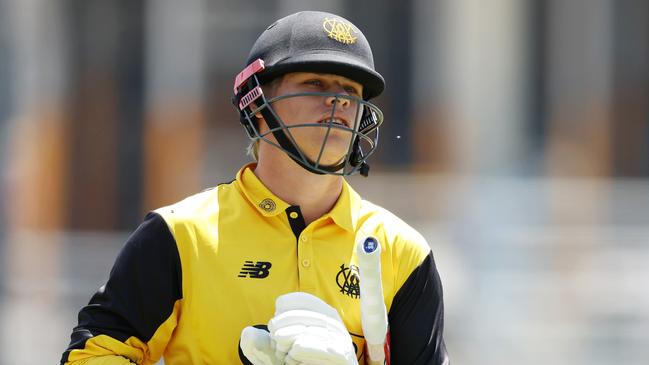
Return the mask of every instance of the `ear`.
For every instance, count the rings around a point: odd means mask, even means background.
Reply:
[[[254,110],[258,108],[258,104],[257,106],[256,102],[252,102],[249,106],[250,110]],[[261,112],[257,112],[256,114],[255,112],[255,117],[260,120],[263,119]]]
[[[258,132],[263,134],[263,130],[266,126],[266,123],[264,118],[261,112],[256,112],[254,115],[254,119],[252,119]],[[258,107],[256,103],[252,102],[249,106],[250,110],[254,110]]]

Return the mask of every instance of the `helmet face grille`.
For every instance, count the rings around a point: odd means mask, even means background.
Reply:
[[[377,149],[379,127],[383,121],[383,114],[380,109],[371,103],[360,98],[345,94],[309,92],[282,95],[268,99],[262,93],[255,102],[256,107],[245,107],[240,110],[242,121],[252,140],[261,140],[281,150],[302,167],[314,173],[346,176],[365,171],[367,159]],[[313,97],[318,98],[333,98],[330,115],[323,120],[291,121],[283,120],[274,107],[286,101]],[[348,121],[349,125],[339,124],[336,119],[336,110],[343,102],[355,108],[354,117]],[[330,145],[335,138],[339,145],[341,140],[347,141],[346,151],[332,157]],[[259,113],[263,116],[269,129],[261,133],[257,126]],[[306,132],[318,136],[316,143],[311,137],[307,143],[299,137]]]

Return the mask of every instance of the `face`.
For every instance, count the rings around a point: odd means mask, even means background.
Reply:
[[[288,127],[301,124],[318,124],[318,126],[310,126],[291,128],[290,132],[302,152],[313,161],[317,160],[326,137],[326,143],[319,162],[324,165],[333,165],[340,162],[347,152],[353,135],[348,129],[354,128],[355,121],[360,113],[357,102],[332,96],[309,96],[291,97],[276,101],[271,105],[277,114]],[[287,74],[273,83],[268,91],[273,97],[297,93],[311,92],[330,93],[353,96],[362,98],[362,85],[343,76],[328,74],[300,72]],[[269,129],[265,123],[261,123],[261,132],[265,133]],[[346,129],[334,128],[327,128],[329,123]],[[335,110],[332,121],[332,111],[335,103]]]

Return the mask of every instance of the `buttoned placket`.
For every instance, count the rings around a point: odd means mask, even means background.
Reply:
[[[297,250],[296,264],[297,266],[299,282],[299,290],[305,291],[308,290],[315,290],[316,286],[316,276],[314,268],[314,264],[312,240],[313,227],[306,227],[304,219],[298,206],[290,206],[286,211],[290,226],[296,238]]]
[[[317,282],[314,264],[312,237],[312,228],[308,227],[300,234],[298,241],[298,255],[297,260],[299,275],[299,286],[301,291],[315,290]]]

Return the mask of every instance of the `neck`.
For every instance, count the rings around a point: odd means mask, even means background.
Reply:
[[[254,170],[255,174],[271,192],[288,204],[299,206],[307,225],[324,215],[332,209],[341,193],[343,180],[341,176],[335,175],[322,175],[311,173],[300,166],[283,153],[277,154],[260,154],[258,163]]]

